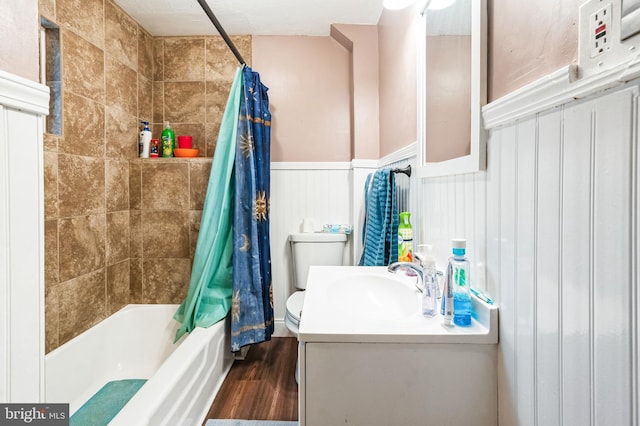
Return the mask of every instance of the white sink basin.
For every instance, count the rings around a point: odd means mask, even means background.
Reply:
[[[426,317],[421,314],[420,293],[415,286],[417,278],[405,276],[403,272],[389,273],[386,267],[334,266],[312,266],[309,271],[306,294],[300,322],[299,337],[301,341],[331,342],[424,343],[474,343],[495,344],[498,340],[497,307],[486,304],[472,296],[474,316],[470,327],[444,326],[442,316]]]
[[[409,317],[415,314],[419,307],[419,292],[415,286],[407,284],[406,280],[402,281],[389,274],[389,276],[364,272],[357,274],[350,274],[328,283],[326,289],[332,299],[333,306],[354,319],[364,319],[376,321],[383,320],[391,320]],[[410,280],[415,281],[415,277]]]

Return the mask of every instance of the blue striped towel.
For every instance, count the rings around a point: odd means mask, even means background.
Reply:
[[[368,176],[365,185],[365,218],[363,228],[363,239],[364,249],[358,265],[365,266],[385,266],[397,261],[398,255],[398,227],[399,221],[396,200],[396,193],[395,176],[390,169],[381,169]]]

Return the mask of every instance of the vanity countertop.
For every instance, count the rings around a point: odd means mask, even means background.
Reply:
[[[444,326],[441,314],[429,319],[421,314],[421,294],[415,286],[417,278],[407,276],[401,272],[396,274],[388,272],[385,267],[337,266],[312,266],[309,271],[306,294],[299,329],[299,339],[303,342],[358,342],[381,343],[459,343],[496,344],[498,340],[498,307],[489,305],[472,295],[473,319],[470,327]]]

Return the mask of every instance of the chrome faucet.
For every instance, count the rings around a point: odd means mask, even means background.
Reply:
[[[422,266],[420,263],[404,262],[394,262],[388,266],[388,271],[392,273],[396,273],[397,271],[410,269],[416,272],[420,282],[416,282],[416,286],[420,292],[423,292],[424,284],[424,271]]]

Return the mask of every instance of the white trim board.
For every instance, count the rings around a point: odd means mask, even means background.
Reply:
[[[489,130],[530,116],[536,113],[541,112],[619,85],[634,79],[640,77],[640,59],[635,59],[625,64],[621,64],[586,78],[579,78],[580,70],[576,65],[568,65],[501,98],[486,105],[482,110],[485,129]]]
[[[44,210],[43,149],[44,116],[48,113],[49,91],[48,87],[0,70],[0,160],[0,402],[44,402]]]
[[[410,144],[383,157],[378,160],[378,167],[382,167],[391,164],[401,161],[409,159],[416,156],[417,146],[417,141]]]
[[[351,169],[351,162],[271,162],[270,166],[271,170],[347,170]]]
[[[363,159],[354,159],[350,162],[271,162],[270,170],[348,170],[358,168],[369,168],[373,169],[383,167],[401,161],[410,159],[416,155],[417,142],[414,142],[377,160]]]
[[[0,105],[14,109],[45,116],[49,114],[49,87],[24,78],[9,73],[5,71],[0,70]]]

